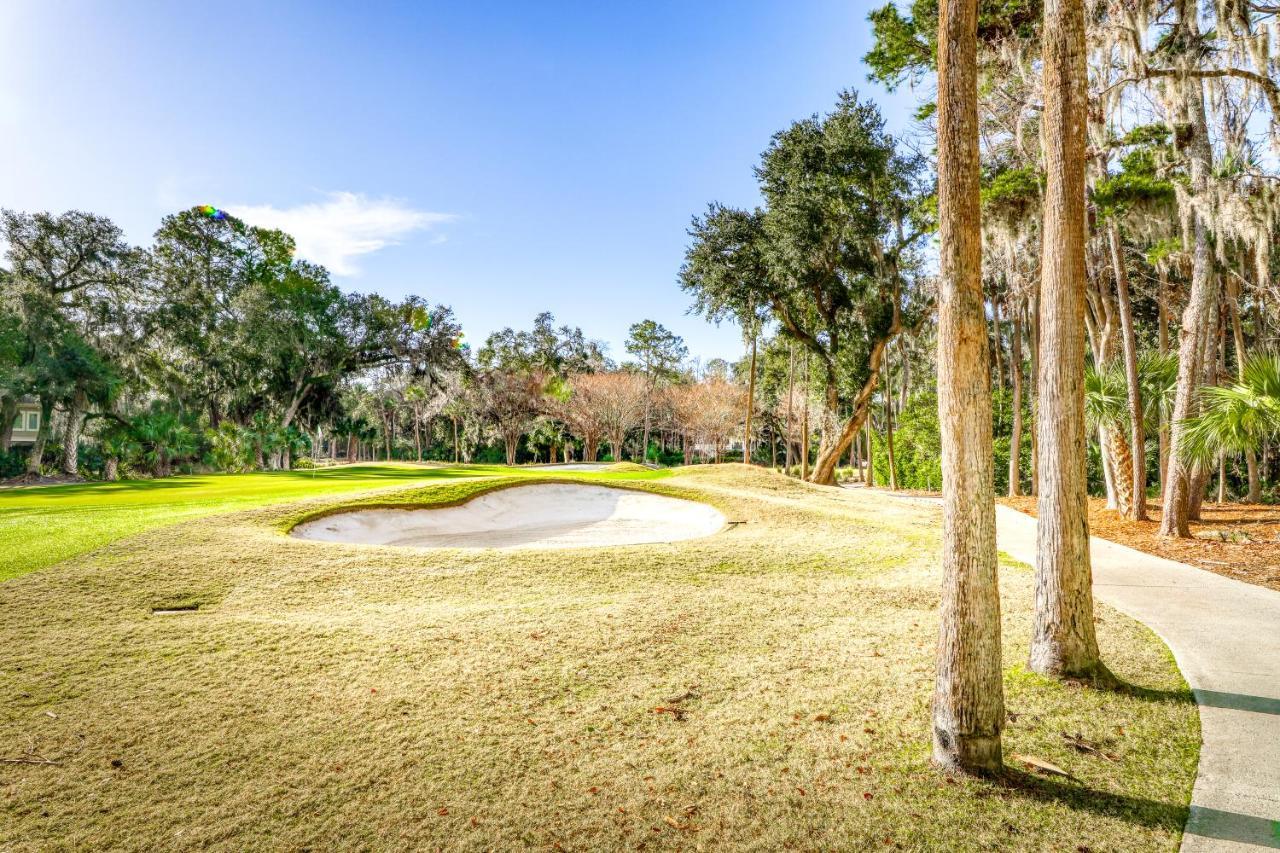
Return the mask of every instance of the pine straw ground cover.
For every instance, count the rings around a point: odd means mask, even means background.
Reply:
[[[1133,688],[1113,693],[1051,683],[1024,671],[1031,603],[1030,573],[1012,564],[1002,571],[1009,721],[1005,750],[1055,763],[1073,778],[1033,775],[1017,760],[999,782],[953,778],[928,767],[928,714],[936,631],[938,519],[934,508],[886,505],[874,496],[807,485],[739,466],[716,466],[626,485],[711,502],[738,524],[713,537],[674,544],[563,551],[430,551],[308,542],[282,535],[298,519],[341,503],[333,498],[196,520],[139,535],[0,585],[0,754],[56,764],[0,764],[0,849],[674,849],[863,849],[1173,850],[1186,816],[1200,739],[1195,705],[1167,650],[1148,630],[1107,608],[1100,611],[1099,630],[1107,661]],[[512,480],[450,482],[398,494],[405,503],[450,502]],[[152,608],[200,604],[186,615],[154,616]]]
[[[1184,563],[1242,581],[1280,590],[1280,506],[1261,504],[1203,502],[1201,519],[1190,523],[1193,539],[1164,539],[1158,533],[1163,510],[1159,503],[1148,503],[1148,521],[1134,522],[1107,508],[1103,498],[1089,498],[1089,530],[1093,535],[1157,556]],[[1003,503],[1034,516],[1036,512],[1036,497],[1002,498]]]

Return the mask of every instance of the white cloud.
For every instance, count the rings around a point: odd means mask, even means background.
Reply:
[[[416,210],[395,199],[371,199],[357,193],[336,192],[328,194],[326,201],[281,209],[268,205],[227,206],[228,212],[253,225],[278,229],[289,233],[296,241],[298,255],[327,267],[335,276],[353,276],[361,273],[354,259],[398,243],[411,232],[434,228],[457,218],[451,214]],[[443,242],[443,235],[437,235],[433,242]]]

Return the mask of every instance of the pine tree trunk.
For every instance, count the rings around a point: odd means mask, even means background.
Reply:
[[[1232,328],[1233,340],[1236,358],[1237,376],[1242,379],[1247,355],[1238,303],[1240,295],[1239,287],[1232,278],[1228,278],[1228,294],[1227,305]],[[1247,503],[1261,503],[1261,484],[1259,476],[1257,455],[1254,449],[1250,448],[1245,450],[1245,459],[1247,475]]]
[[[987,333],[981,277],[976,37],[978,0],[941,0],[939,7],[938,90],[938,181],[941,247],[938,384],[943,480],[943,578],[936,680],[932,707],[933,759],[940,766],[978,772],[998,772],[1002,765],[1001,735],[1004,719],[1000,619],[995,533],[990,376]]]
[[[1030,388],[1032,421],[1029,435],[1031,455],[1030,492],[1031,496],[1038,496],[1039,492],[1039,398],[1038,382],[1040,358],[1040,312],[1039,281],[1033,294],[1029,320],[1030,370],[1031,383]]]
[[[752,417],[754,408],[755,398],[757,352],[757,337],[753,329],[751,345],[748,386],[744,432],[743,453],[743,464],[751,464]]]
[[[874,454],[872,442],[872,420],[869,414],[865,420],[866,469],[866,482],[869,487],[875,487]]]
[[[792,450],[792,439],[793,433],[792,428],[795,362],[794,343],[789,346],[789,359],[787,393],[787,404],[784,428],[786,437],[785,462],[787,476],[792,476],[793,457]]]
[[[1191,287],[1180,330],[1178,382],[1170,428],[1169,449],[1164,491],[1160,535],[1172,538],[1190,538],[1189,524],[1193,492],[1194,466],[1183,454],[1185,422],[1192,416],[1201,365],[1199,359],[1202,340],[1212,307],[1216,303],[1218,283],[1212,272],[1213,257],[1210,234],[1202,213],[1194,205],[1190,213],[1193,224],[1193,258]],[[1190,191],[1199,200],[1206,194],[1212,166],[1212,157],[1204,101],[1203,83],[1199,79],[1180,81],[1179,86],[1183,92],[1182,119],[1189,133],[1186,148],[1190,165]],[[1195,0],[1177,0],[1178,27],[1193,38],[1199,35]]]
[[[1221,505],[1226,503],[1226,456],[1225,452],[1220,452],[1218,459],[1218,480],[1217,503]]]
[[[886,420],[886,450],[889,469],[889,487],[895,490],[899,488],[895,459],[894,444],[893,406],[892,383],[886,382],[885,412]]]
[[[1044,9],[1044,103],[1043,124],[1047,177],[1044,198],[1043,252],[1040,303],[1040,353],[1037,426],[1040,454],[1034,625],[1029,660],[1031,670],[1048,676],[1105,677],[1095,636],[1087,512],[1086,437],[1084,405],[1085,221],[1085,158],[1087,105],[1083,0],[1047,0]]]
[[[810,407],[808,393],[810,378],[810,357],[807,350],[804,354],[805,364],[804,387],[805,398],[801,416],[801,479],[807,481],[809,477],[810,442],[809,421],[809,411]]]
[[[997,407],[997,411],[1002,414],[1003,396],[1004,384],[1003,355],[1003,347],[1001,331],[1001,323],[1002,305],[999,300],[992,300],[992,317],[993,347],[995,367],[994,375]]]
[[[1161,356],[1167,356],[1169,351],[1168,319],[1170,294],[1167,270],[1161,265],[1159,269],[1159,285],[1157,301],[1157,321],[1158,349]],[[1162,499],[1165,492],[1169,431],[1163,405],[1160,405],[1158,415],[1158,488]]]
[[[1127,271],[1123,258],[1121,236],[1114,218],[1109,221],[1108,236],[1111,248],[1121,326],[1131,431],[1129,447],[1131,451],[1129,465],[1120,464],[1116,472],[1118,490],[1120,480],[1129,479],[1130,503],[1125,515],[1132,520],[1147,520],[1146,501],[1146,474],[1145,419],[1138,370],[1137,344],[1129,290]]]
[[[1023,423],[1022,404],[1022,359],[1021,340],[1022,334],[1021,311],[1016,307],[1012,312],[1011,362],[1010,366],[1013,396],[1012,401],[1013,406],[1011,432],[1008,484],[1007,494],[1011,497],[1020,495],[1020,454]]]

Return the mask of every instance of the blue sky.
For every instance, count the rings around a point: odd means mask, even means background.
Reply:
[[[737,357],[740,333],[687,314],[688,300],[676,284],[689,218],[712,200],[748,207],[759,200],[751,169],[772,133],[795,119],[829,108],[840,88],[852,86],[880,100],[892,128],[904,128],[914,100],[908,92],[891,98],[868,83],[860,59],[869,45],[868,2],[487,3],[77,2],[10,0],[0,7],[0,205],[25,210],[83,208],[114,217],[134,242],[147,244],[162,214],[203,202],[298,234],[301,253],[330,266],[341,287],[396,296],[412,293],[453,306],[474,345],[501,326],[527,327],[542,309],[606,342],[617,359],[630,323],[649,316],[683,335],[695,356]]]

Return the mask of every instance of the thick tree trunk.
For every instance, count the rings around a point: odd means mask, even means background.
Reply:
[[[1145,419],[1138,370],[1137,344],[1129,290],[1127,271],[1123,257],[1120,230],[1112,218],[1109,222],[1108,235],[1111,248],[1122,333],[1123,350],[1130,417],[1130,443],[1131,457],[1129,467],[1119,464],[1117,472],[1117,491],[1121,491],[1119,481],[1129,477],[1131,500],[1126,516],[1133,520],[1146,520],[1146,474]]]
[[[115,456],[108,456],[104,462],[104,480],[109,481],[117,481],[119,478],[119,457]]]
[[[1011,498],[1020,495],[1020,455],[1023,423],[1022,404],[1022,358],[1021,339],[1022,335],[1021,312],[1020,307],[1014,307],[1012,313],[1011,357],[1012,407],[1013,405],[1007,492]]]
[[[932,706],[933,760],[943,767],[980,772],[998,772],[1002,765],[1001,735],[1004,719],[999,599],[995,534],[991,401],[986,322],[981,277],[976,37],[978,0],[941,0],[938,45],[938,175],[941,245],[938,394],[942,442],[944,524],[942,566],[943,578],[936,680]]]
[[[1040,298],[1040,365],[1037,426],[1040,454],[1034,625],[1029,658],[1030,669],[1045,676],[1103,678],[1109,675],[1100,660],[1094,622],[1087,510],[1086,439],[1083,384],[1085,363],[1085,157],[1087,105],[1083,0],[1047,0],[1044,9],[1043,48],[1044,113],[1043,118],[1047,178],[1044,199],[1042,278]]]

